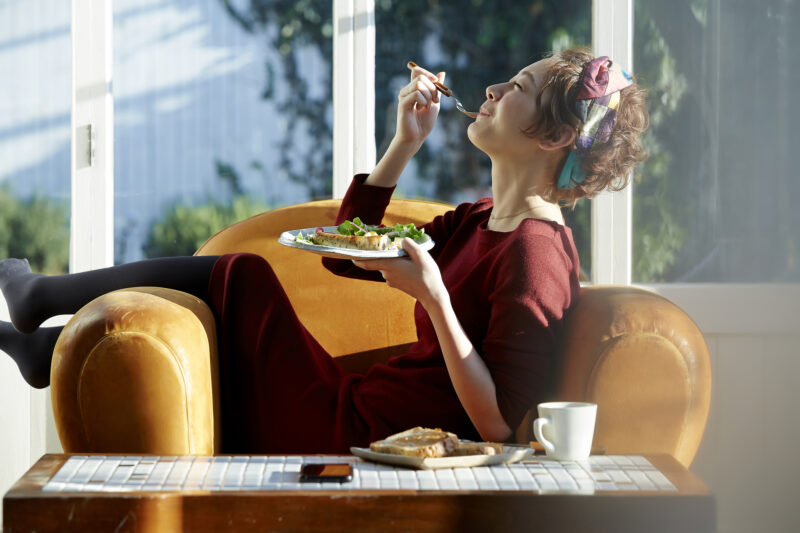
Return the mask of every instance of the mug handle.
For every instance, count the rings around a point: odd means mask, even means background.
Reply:
[[[551,420],[548,418],[538,418],[534,420],[533,429],[534,433],[538,441],[542,444],[545,449],[547,455],[553,455],[555,451],[555,447],[553,443],[545,438],[543,434],[542,429],[546,424],[551,424]]]

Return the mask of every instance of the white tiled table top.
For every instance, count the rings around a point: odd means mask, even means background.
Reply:
[[[585,492],[606,491],[678,491],[667,477],[642,456],[632,455],[593,456],[583,461],[557,461],[535,456],[516,464],[430,470],[416,470],[368,462],[353,456],[76,456],[69,458],[43,488],[44,492],[76,492],[83,491],[106,492],[204,490],[217,491],[331,490],[336,491],[369,490],[411,490],[432,491],[465,490]],[[353,463],[353,478],[351,482],[299,483],[299,474],[302,463]]]

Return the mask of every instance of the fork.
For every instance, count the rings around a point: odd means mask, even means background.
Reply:
[[[437,81],[432,81],[437,90],[445,96],[452,97],[456,105],[456,109],[465,115],[471,118],[475,119],[478,115],[477,113],[468,111],[466,110],[461,102],[448,87],[441,83]],[[419,66],[412,61],[409,61],[409,66],[412,68]]]

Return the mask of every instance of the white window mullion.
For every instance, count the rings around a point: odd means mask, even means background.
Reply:
[[[631,284],[632,256],[632,186],[621,191],[612,193],[602,193],[592,200],[592,246],[592,282],[598,284]],[[592,11],[592,35],[593,49],[596,56],[609,56],[629,71],[633,73],[633,13],[632,0],[593,0]]]
[[[75,272],[113,265],[113,118],[112,77],[113,55],[112,47],[113,11],[112,2],[108,0],[72,0],[71,36],[72,40],[71,168],[71,220],[70,271]]]
[[[358,172],[370,172],[375,164],[376,152],[374,132],[374,83],[375,31],[374,0],[336,0],[333,4],[333,154],[333,198],[343,197],[353,175]]]

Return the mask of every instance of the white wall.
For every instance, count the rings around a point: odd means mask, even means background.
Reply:
[[[800,341],[800,285],[707,285],[661,286],[653,288],[688,312],[704,334],[709,347],[712,369],[712,398],[709,418],[703,440],[691,468],[709,487],[717,499],[718,533],[787,532],[800,531],[800,514],[797,510],[800,463],[797,459],[797,444],[800,440]]]
[[[747,335],[721,334],[706,337],[711,352],[713,385],[710,417],[705,435],[692,469],[710,488],[717,498],[718,532],[800,532],[800,515],[797,511],[800,471],[797,455],[797,445],[800,440],[800,389],[797,384],[800,373],[800,334]]]

